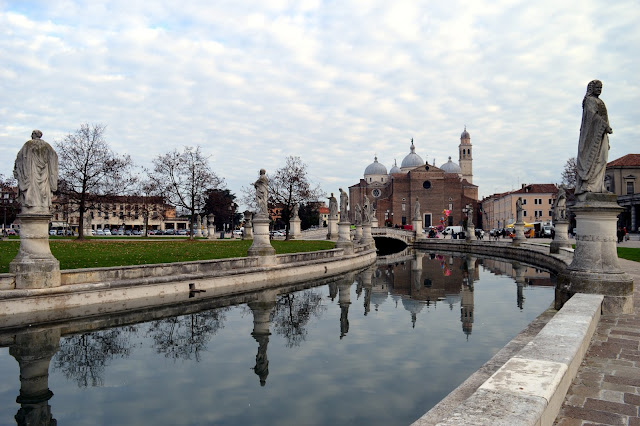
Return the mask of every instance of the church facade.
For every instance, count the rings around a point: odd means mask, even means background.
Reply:
[[[445,226],[462,225],[467,216],[467,207],[472,206],[474,213],[474,223],[476,223],[478,191],[478,187],[473,184],[472,147],[469,134],[465,128],[460,137],[458,165],[450,159],[439,167],[424,161],[416,152],[415,146],[412,139],[409,154],[403,159],[400,167],[395,164],[388,173],[384,164],[379,163],[377,158],[365,169],[363,178],[356,184],[349,187],[351,210],[351,221],[355,220],[354,213],[356,204],[364,205],[364,196],[368,197],[373,206],[379,226],[412,225],[416,200],[420,203],[419,213],[424,228],[439,225],[445,209],[452,211],[445,221]]]

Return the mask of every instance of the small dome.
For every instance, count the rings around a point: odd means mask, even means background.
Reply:
[[[401,164],[402,169],[408,168],[412,168],[420,166],[425,164],[423,160],[419,155],[415,153],[415,147],[413,143],[413,139],[412,138],[410,148],[411,152],[404,158]]]
[[[377,161],[377,157],[374,157],[374,162],[367,166],[364,173],[365,176],[370,175],[385,175],[387,174],[387,170],[385,166]]]
[[[389,174],[402,173],[400,169],[397,165],[397,163],[395,159],[394,160],[394,165],[389,172]]]
[[[448,158],[448,162],[444,164],[440,167],[445,173],[450,173],[461,174],[462,172],[460,166],[452,161],[450,155]]]
[[[461,135],[461,139],[470,139],[470,135],[467,131],[465,126],[464,130]]]

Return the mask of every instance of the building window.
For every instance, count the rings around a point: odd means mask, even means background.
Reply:
[[[525,210],[523,210],[523,216],[527,216],[527,211]]]
[[[548,200],[548,204],[552,204],[552,200],[550,197]]]
[[[548,214],[551,218],[552,215],[552,213],[551,209],[548,213]]]
[[[427,180],[423,182],[423,188],[426,189],[430,189],[431,187],[431,182]]]
[[[523,199],[523,205],[526,205],[527,203],[527,199],[525,199],[527,198]]]
[[[403,212],[406,211],[406,204],[404,203],[402,203],[401,208]]]
[[[376,198],[380,197],[381,193],[380,189],[375,189],[373,190],[372,191],[372,196]]]
[[[534,204],[538,204],[538,199],[534,199]]]
[[[432,215],[429,213],[425,213],[424,216],[424,220],[423,227],[426,228],[432,225]]]
[[[634,194],[634,182],[626,182],[626,193],[627,195],[631,195]]]

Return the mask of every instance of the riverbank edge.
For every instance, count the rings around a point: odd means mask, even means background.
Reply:
[[[345,254],[343,249],[327,250],[271,256],[267,265],[261,256],[163,264],[69,270],[61,271],[63,286],[43,289],[0,289],[0,321],[2,328],[17,327],[28,324],[67,320],[77,316],[102,314],[162,305],[165,298],[168,303],[175,303],[176,298],[204,297],[208,298],[226,296],[270,288],[297,282],[335,276],[375,264],[376,258],[376,248],[359,247],[353,254]],[[11,281],[13,274],[0,274],[0,280]]]
[[[477,425],[481,424],[504,425],[552,425],[557,416],[563,401],[583,359],[600,318],[603,295],[575,294],[557,313],[552,307],[543,313],[470,377],[413,424],[413,426],[440,425]],[[444,250],[517,260],[545,268],[556,274],[572,262],[573,249],[564,249],[558,254],[549,254],[549,245],[528,243],[515,246],[509,243],[449,241],[417,241],[414,248],[441,252]]]

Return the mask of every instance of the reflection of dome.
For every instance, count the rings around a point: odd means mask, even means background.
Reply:
[[[461,135],[461,139],[470,139],[470,135],[467,131],[465,126],[464,130]]]
[[[386,175],[387,171],[386,167],[382,164],[378,162],[377,157],[374,157],[374,162],[367,166],[364,173],[365,176],[370,175]]]
[[[448,158],[448,162],[439,167],[446,173],[450,173],[461,174],[462,172],[460,166],[457,164],[452,162],[450,155]]]
[[[390,169],[389,174],[400,173],[401,173],[401,171],[397,164],[396,160],[394,158],[394,166]]]
[[[401,164],[402,169],[408,168],[412,168],[424,165],[425,164],[423,160],[419,155],[415,153],[415,147],[413,143],[413,139],[412,138],[410,148],[411,152],[404,158]]]

